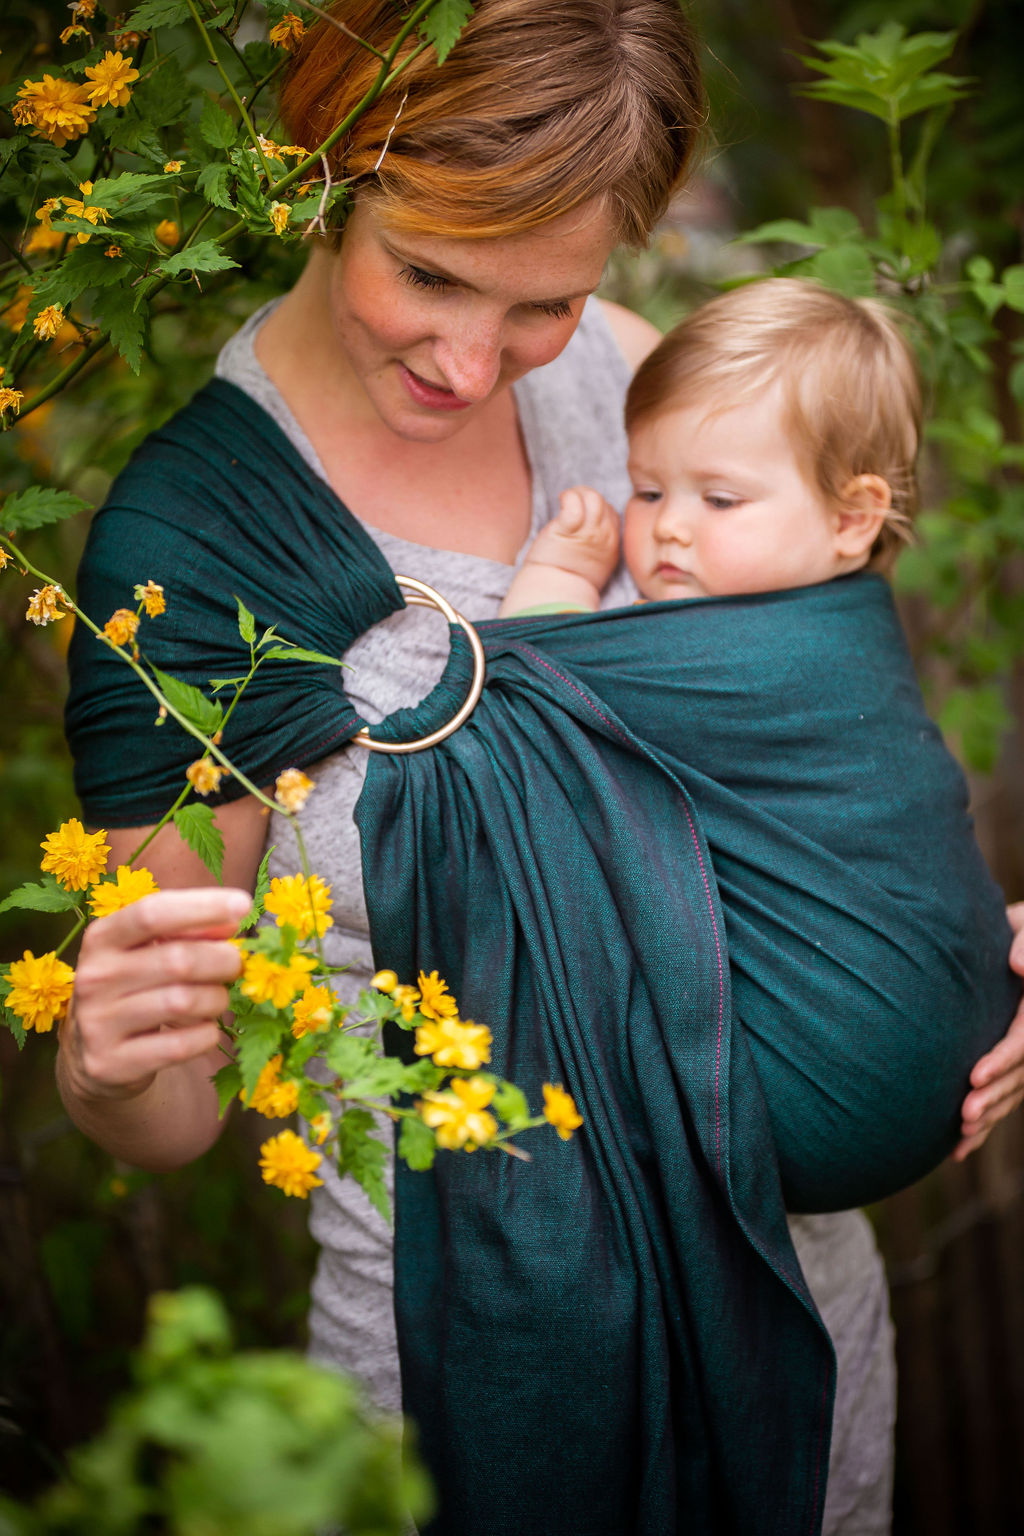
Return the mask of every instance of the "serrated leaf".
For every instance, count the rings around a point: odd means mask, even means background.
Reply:
[[[216,825],[213,810],[208,806],[197,803],[189,803],[174,812],[174,824],[184,842],[198,855],[220,884],[222,879],[224,847],[223,837]]]
[[[386,1221],[390,1222],[390,1205],[385,1184],[383,1171],[388,1158],[388,1149],[371,1134],[375,1124],[372,1113],[357,1107],[346,1112],[337,1122],[337,1162],[340,1173],[351,1175],[365,1191],[371,1203]]]
[[[513,1128],[523,1125],[531,1118],[528,1104],[524,1093],[513,1083],[501,1082],[496,1089],[492,1103],[492,1107],[501,1120]]]
[[[7,533],[30,530],[58,522],[89,509],[89,504],[68,492],[33,485],[25,490],[8,496],[0,509],[0,528]]]
[[[36,293],[47,303],[58,303],[66,308],[88,289],[117,285],[123,280],[124,269],[105,255],[105,249],[90,245],[75,245],[55,268],[43,270],[36,274],[33,286]]]
[[[228,1062],[214,1074],[212,1080],[218,1097],[219,1115],[222,1119],[232,1101],[236,1098],[243,1085],[241,1070],[236,1062]]]
[[[271,625],[265,630],[258,643],[257,649],[261,649],[271,642],[276,633],[276,625]]]
[[[436,1140],[433,1131],[418,1118],[409,1117],[402,1120],[397,1140],[396,1153],[415,1171],[425,1171],[433,1165],[436,1155]]]
[[[239,926],[239,932],[244,932],[256,925],[263,911],[263,901],[270,887],[269,866],[270,857],[274,850],[273,846],[268,848],[261,862],[257,876],[252,907]]]
[[[226,254],[218,245],[215,240],[208,240],[187,247],[164,260],[157,269],[163,276],[176,276],[186,272],[215,272],[237,268],[239,264]]]
[[[142,4],[130,15],[127,25],[131,30],[146,31],[163,26],[178,25],[191,19],[187,0],[143,0]]]
[[[210,97],[205,97],[201,108],[198,123],[199,131],[205,142],[214,148],[223,149],[230,148],[236,144],[238,137],[238,125],[226,110]]]
[[[157,164],[163,164],[167,157],[163,146],[147,120],[141,118],[132,111],[134,101],[125,112],[113,121],[107,131],[107,140],[111,147],[125,150]]]
[[[133,293],[125,288],[100,289],[93,304],[94,315],[101,328],[108,333],[111,343],[125,359],[132,371],[137,375],[140,371],[143,342],[146,334],[146,315],[144,311],[135,307],[136,299]]]
[[[282,1035],[289,1028],[286,1018],[270,1019],[256,1017],[246,1022],[239,1035],[236,1047],[242,1087],[247,1096],[251,1095],[261,1072],[268,1062],[280,1049]]]
[[[437,4],[431,9],[420,25],[421,33],[426,40],[434,45],[439,65],[443,63],[456,42],[463,28],[472,16],[472,5],[469,0],[438,0]]]
[[[405,1088],[405,1077],[408,1070],[403,1062],[396,1058],[381,1056],[374,1054],[372,1060],[367,1062],[362,1071],[346,1078],[343,1091],[347,1097],[363,1099],[389,1097]]]
[[[255,617],[236,594],[235,598],[238,610],[238,626],[240,637],[247,643],[252,644],[255,640]]]
[[[234,203],[231,196],[231,171],[229,166],[221,161],[215,161],[203,167],[197,178],[196,185],[198,191],[211,205],[229,210],[234,210]]]
[[[278,646],[270,649],[265,652],[266,659],[275,659],[318,663],[340,667],[344,665],[339,658],[322,653],[297,647],[288,647]]]
[[[372,1041],[347,1033],[340,1032],[329,1036],[324,1052],[326,1062],[330,1070],[344,1080],[357,1077],[366,1070],[371,1063],[378,1059],[376,1046]]]
[[[16,1041],[19,1051],[23,1048],[27,1035],[26,1031],[19,1017],[10,1010],[4,1006],[3,1011],[4,1021]]]
[[[59,885],[52,874],[47,874],[42,881],[23,884],[8,895],[0,904],[0,913],[13,909],[55,912],[72,910],[76,906],[78,898],[75,893],[66,890]]]
[[[146,77],[138,82],[133,90],[131,104],[143,120],[154,129],[172,126],[188,113],[193,97],[193,89],[174,53],[164,53]]]
[[[163,672],[154,666],[151,670],[162,692],[170,705],[207,736],[213,736],[223,721],[223,709],[219,703],[210,699],[197,688]]]

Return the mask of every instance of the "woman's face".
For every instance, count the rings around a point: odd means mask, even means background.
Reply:
[[[615,240],[610,219],[600,202],[588,204],[533,231],[498,239],[432,238],[400,232],[389,226],[385,211],[363,199],[351,213],[338,256],[330,258],[329,300],[333,327],[350,381],[384,424],[403,439],[438,443],[452,436],[502,390],[533,369],[548,363],[562,351],[577,325],[586,296],[596,288]]]

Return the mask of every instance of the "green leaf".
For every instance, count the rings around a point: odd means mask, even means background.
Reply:
[[[20,1018],[5,1006],[3,1010],[4,1021],[16,1041],[19,1051],[23,1048],[28,1034]]]
[[[213,810],[208,806],[194,802],[182,806],[174,812],[173,820],[181,838],[202,860],[218,881],[222,884],[224,845],[222,835],[216,825]]]
[[[268,848],[261,862],[258,873],[254,893],[253,905],[248,913],[239,926],[239,932],[244,932],[256,925],[263,911],[263,901],[270,887],[269,866],[270,857],[274,850],[273,846]]]
[[[494,1111],[505,1123],[514,1128],[528,1122],[531,1117],[525,1094],[513,1083],[501,1081],[496,1089],[492,1104]]]
[[[847,244],[820,251],[809,261],[808,268],[811,275],[826,286],[848,297],[869,296],[875,292],[875,281],[874,270],[869,256],[862,246]]]
[[[206,736],[213,736],[220,727],[223,719],[223,709],[219,703],[210,699],[197,688],[161,671],[154,666],[151,670],[158,685],[170,705]]]
[[[326,1063],[331,1071],[344,1080],[357,1077],[368,1069],[378,1059],[377,1048],[373,1041],[349,1033],[337,1032],[328,1037],[324,1052]]]
[[[42,881],[23,884],[6,897],[0,904],[0,913],[13,909],[55,912],[72,910],[79,900],[75,893],[65,890],[52,874],[46,874]]]
[[[1024,265],[1014,265],[1005,269],[1002,274],[1002,281],[1005,292],[1005,301],[1008,307],[1018,312],[1024,312]]]
[[[229,210],[234,210],[234,203],[231,196],[231,174],[230,167],[222,161],[214,161],[207,165],[200,171],[196,184],[197,189],[210,205]]]
[[[134,100],[125,111],[117,116],[107,131],[107,141],[112,148],[119,148],[161,165],[167,160],[165,149],[148,121],[134,112]]]
[[[237,1043],[237,1060],[241,1075],[242,1086],[247,1096],[252,1094],[260,1074],[267,1063],[279,1051],[283,1033],[290,1028],[286,1019],[282,1016],[278,1018],[252,1017],[243,1024]]]
[[[372,1135],[375,1124],[373,1114],[362,1108],[353,1108],[343,1114],[337,1122],[337,1152],[339,1173],[351,1175],[365,1191],[371,1203],[386,1221],[390,1221],[390,1207],[383,1172],[388,1156],[388,1148]]]
[[[99,290],[93,305],[95,318],[102,329],[108,332],[112,344],[125,359],[135,375],[140,372],[142,349],[146,331],[146,313],[141,309],[136,308],[136,296],[124,287]]]
[[[175,276],[185,273],[223,271],[238,267],[239,263],[230,258],[218,245],[215,240],[208,240],[187,247],[169,257],[161,263],[157,270],[165,276]]]
[[[227,149],[235,145],[238,138],[238,125],[228,112],[210,97],[205,97],[200,112],[198,125],[201,136],[212,148]]]
[[[436,1139],[433,1131],[418,1118],[409,1117],[402,1119],[397,1139],[396,1152],[414,1171],[425,1171],[434,1164],[436,1153]]]
[[[997,683],[954,689],[947,698],[939,715],[940,729],[958,739],[963,757],[969,766],[981,772],[992,772],[998,760],[1004,736],[1013,726],[1013,716],[1007,706],[1003,688]]]
[[[266,659],[275,659],[318,663],[337,667],[345,665],[339,658],[322,653],[297,647],[289,647],[277,646],[265,651]]]
[[[218,1097],[219,1114],[222,1119],[227,1110],[242,1088],[242,1074],[237,1062],[229,1062],[219,1069],[213,1076],[212,1080]]]
[[[187,0],[143,0],[142,4],[130,15],[127,25],[131,30],[148,31],[164,26],[178,25],[191,19]]]
[[[442,64],[457,41],[462,29],[472,16],[472,5],[469,0],[438,0],[420,24],[421,35],[435,47],[438,64]]]
[[[247,643],[252,644],[255,640],[255,617],[236,594],[235,598],[238,610],[238,628],[240,637]]]
[[[58,303],[65,307],[72,304],[85,290],[119,284],[123,280],[124,269],[105,255],[105,249],[92,242],[87,245],[75,245],[54,269],[45,269],[36,275],[33,287],[45,304]]]
[[[89,509],[89,504],[68,492],[55,490],[39,486],[32,486],[25,490],[8,496],[0,509],[0,529],[7,534],[30,530],[58,522]]]
[[[142,119],[153,129],[171,127],[188,114],[193,97],[193,90],[175,54],[163,53],[152,70],[134,88],[131,102]],[[152,61],[147,56],[147,67]]]

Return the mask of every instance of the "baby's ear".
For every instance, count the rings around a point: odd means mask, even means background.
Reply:
[[[892,493],[888,481],[876,474],[865,473],[850,479],[842,489],[834,512],[836,553],[842,557],[852,559],[867,558],[892,506]]]

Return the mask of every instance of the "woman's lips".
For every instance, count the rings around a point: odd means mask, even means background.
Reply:
[[[435,385],[415,374],[404,363],[399,363],[399,372],[406,390],[417,404],[433,410],[457,412],[468,408],[471,402],[462,399],[449,389]]]

